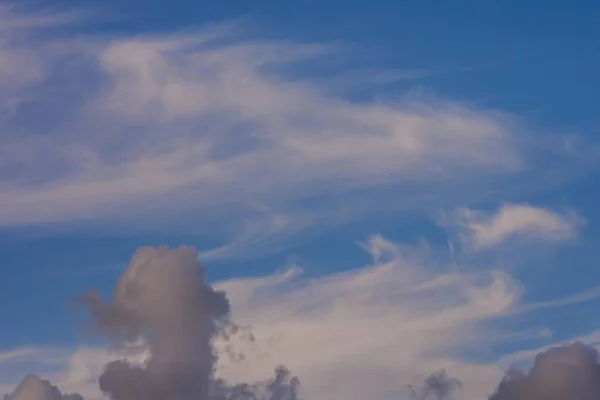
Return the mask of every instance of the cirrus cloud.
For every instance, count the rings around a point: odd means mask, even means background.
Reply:
[[[408,96],[382,101],[355,101],[333,94],[304,72],[290,73],[299,61],[328,59],[338,51],[331,46],[241,38],[233,25],[211,27],[188,33],[106,37],[91,30],[74,40],[44,30],[44,25],[30,27],[37,35],[23,35],[7,28],[2,34],[12,39],[4,45],[4,59],[16,68],[0,69],[0,82],[15,83],[4,106],[11,111],[1,119],[3,146],[0,167],[0,226],[96,219],[112,215],[126,215],[178,209],[197,213],[215,209],[242,210],[245,204],[256,203],[283,210],[298,210],[298,203],[326,197],[332,204],[323,207],[335,211],[340,205],[329,193],[373,193],[372,198],[391,188],[410,187],[411,194],[418,194],[424,186],[433,191],[440,182],[470,182],[529,169],[527,154],[531,149],[524,123],[509,114],[445,100]],[[35,77],[21,84],[14,75],[28,71],[21,64],[35,70]],[[23,51],[33,58],[29,62],[16,56]],[[65,29],[74,27],[57,17]],[[0,14],[7,21],[15,12]]]

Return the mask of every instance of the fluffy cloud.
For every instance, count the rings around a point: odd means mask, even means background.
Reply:
[[[487,212],[463,208],[458,210],[451,214],[444,215],[441,221],[442,225],[457,230],[462,242],[476,249],[483,249],[499,245],[508,240],[513,238],[538,240],[554,242],[567,240],[576,237],[579,229],[583,223],[583,218],[574,212],[569,210],[561,212],[525,204],[505,204],[494,212]]]
[[[123,361],[115,361],[107,364],[104,372],[99,378],[100,389],[113,399],[162,398],[186,399],[191,398],[203,399],[208,397],[212,366],[214,362],[210,341],[217,331],[216,321],[227,316],[229,305],[223,293],[216,292],[204,283],[203,270],[198,266],[195,250],[190,248],[176,250],[146,248],[138,250],[117,284],[112,302],[105,304],[94,291],[85,296],[83,301],[90,310],[95,327],[108,338],[112,346],[127,349],[127,344],[141,339],[148,345],[151,356],[143,368]]]
[[[229,303],[223,292],[215,290],[204,281],[204,270],[198,263],[196,250],[187,246],[176,249],[146,247],[138,250],[121,276],[110,301],[105,302],[96,291],[89,291],[80,301],[90,311],[92,325],[97,333],[104,337],[117,358],[107,362],[91,383],[87,372],[98,370],[94,367],[71,371],[79,378],[68,377],[63,387],[69,384],[97,384],[104,395],[114,400],[156,399],[199,400],[260,399],[281,400],[294,400],[300,382],[283,366],[274,364],[275,375],[272,380],[259,380],[252,384],[240,383],[231,384],[214,376],[214,366],[218,358],[213,349],[212,342],[219,333],[224,339],[239,329],[228,321]],[[30,373],[12,393],[8,400],[84,400],[80,395],[62,395],[58,388]]]

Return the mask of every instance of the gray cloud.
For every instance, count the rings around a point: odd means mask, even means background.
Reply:
[[[299,379],[292,376],[289,370],[283,366],[279,366],[274,371],[275,375],[274,379],[266,381],[254,383],[253,385],[243,384],[230,385],[226,382],[222,380],[217,380],[212,383],[212,391],[211,389],[212,400],[258,400],[262,399],[275,400],[298,400],[298,387],[300,383]]]
[[[423,383],[420,387],[410,387],[411,397],[412,400],[423,400],[434,399],[438,400],[451,399],[455,390],[461,387],[462,383],[458,379],[450,377],[445,370],[440,370],[435,372],[425,379]]]
[[[177,249],[144,247],[138,250],[119,279],[110,300],[104,301],[98,292],[93,290],[84,295],[81,301],[90,312],[93,328],[107,340],[112,349],[123,354],[123,359],[109,362],[98,380],[100,390],[114,400],[244,400],[296,400],[299,382],[284,366],[276,367],[274,379],[250,384],[232,384],[215,378],[214,372],[217,355],[213,349],[213,339],[225,337],[219,333],[232,331],[229,319],[229,303],[224,292],[216,291],[205,281],[205,270],[198,263],[196,249],[189,247],[181,247]],[[59,389],[30,374],[7,400],[83,400],[79,395],[61,395]],[[149,355],[141,365],[126,361],[126,356],[141,352]]]
[[[97,293],[93,292],[84,297],[84,303],[90,310],[98,331],[104,334],[116,349],[128,348],[128,343],[140,339],[148,345],[151,355],[145,367],[132,366],[123,361],[116,361],[108,364],[105,372],[99,379],[100,389],[116,400],[138,399],[195,398],[206,398],[209,388],[209,381],[215,360],[210,341],[218,331],[217,320],[225,318],[229,311],[229,304],[223,292],[216,292],[204,281],[204,270],[198,266],[196,250],[188,247],[182,247],[176,250],[164,248],[143,248],[137,251],[128,267],[119,279],[111,301],[104,303]]]
[[[489,399],[494,400],[593,400],[600,399],[600,367],[597,350],[580,342],[575,343],[550,349],[537,355],[532,368],[527,372],[515,370],[509,370],[495,392]]]

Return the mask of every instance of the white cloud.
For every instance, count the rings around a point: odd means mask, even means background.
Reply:
[[[508,240],[516,238],[523,240],[538,240],[554,242],[569,240],[577,236],[578,232],[584,221],[583,217],[571,210],[557,211],[525,204],[505,204],[494,212],[479,211],[466,208],[459,209],[450,214],[444,214],[440,222],[443,226],[457,230],[462,242],[478,250],[497,246]]]
[[[123,37],[82,37],[76,42],[54,40],[52,35],[29,35],[73,20],[68,17],[32,17],[0,9],[0,140],[0,226],[64,221],[169,209],[185,209],[211,217],[233,214],[244,222],[230,244],[201,255],[202,260],[256,251],[257,242],[329,220],[337,221],[373,208],[374,199],[386,188],[406,188],[407,196],[388,196],[383,203],[400,203],[410,197],[419,202],[415,187],[435,187],[441,182],[470,182],[499,173],[515,173],[527,167],[528,148],[518,139],[523,127],[509,115],[456,103],[409,98],[365,104],[334,96],[307,76],[289,77],[285,69],[308,57],[328,57],[333,50],[326,46],[238,39],[229,29],[214,28],[187,35]],[[235,344],[247,354],[242,363],[221,362],[219,373],[233,379],[254,380],[269,375],[276,364],[284,363],[302,378],[304,390],[314,399],[362,399],[397,392],[443,366],[465,383],[464,399],[483,399],[515,356],[488,363],[471,361],[459,355],[462,350],[489,346],[495,341],[518,337],[520,332],[505,337],[486,326],[485,321],[520,312],[564,305],[597,297],[597,290],[560,300],[521,306],[521,286],[503,271],[465,271],[431,260],[423,252],[375,236],[362,246],[371,253],[375,265],[322,277],[303,277],[299,268],[263,278],[229,280],[218,285],[229,293],[237,322],[252,324],[259,345]],[[450,221],[463,240],[478,249],[495,246],[514,236],[556,241],[574,238],[582,220],[577,214],[523,205],[505,205],[494,214],[461,208]],[[66,391],[78,391],[91,400],[99,397],[95,379],[110,355],[99,349],[81,349],[71,355],[47,353],[67,370],[45,375]],[[40,360],[38,349],[29,348],[0,354],[0,364],[7,365],[17,359]],[[359,206],[342,204],[332,196],[360,190],[371,195]],[[55,62],[62,62],[73,69],[69,85],[45,85],[60,78]],[[548,340],[548,330],[528,330],[524,336]],[[49,121],[43,105],[53,104],[58,112]],[[298,211],[304,203],[316,199],[309,212]],[[249,209],[258,210],[259,218],[247,218]],[[17,121],[31,121],[24,128]]]
[[[236,343],[246,355],[245,361],[229,363],[225,358],[218,371],[230,379],[249,380],[258,378],[278,363],[283,363],[300,377],[306,397],[317,399],[340,398],[348,399],[385,398],[386,393],[401,393],[407,384],[413,384],[438,368],[446,368],[465,383],[464,399],[484,398],[502,374],[504,366],[471,362],[456,356],[457,352],[469,348],[484,347],[500,339],[484,328],[484,322],[502,315],[519,303],[521,286],[502,272],[445,271],[426,258],[418,259],[419,251],[403,258],[403,248],[377,235],[364,245],[381,262],[367,267],[323,277],[303,278],[298,272],[257,279],[244,279],[228,281],[216,286],[227,291],[232,302],[234,318],[242,324],[251,324],[259,346]]]
[[[550,308],[565,306],[588,302],[600,298],[600,286],[597,285],[580,292],[563,298],[531,303],[522,306],[515,310],[515,313],[525,313]]]
[[[234,319],[251,325],[259,344],[235,343],[247,357],[241,362],[231,362],[224,357],[217,372],[231,379],[250,380],[269,372],[274,364],[283,363],[300,377],[306,399],[355,399],[396,397],[401,399],[406,385],[417,383],[436,369],[443,368],[463,382],[463,388],[458,397],[467,400],[488,398],[509,366],[526,366],[538,352],[553,341],[552,331],[529,321],[515,329],[512,317],[520,312],[565,306],[577,301],[588,301],[597,297],[586,292],[545,303],[521,303],[523,287],[505,272],[483,268],[468,269],[447,264],[430,256],[434,253],[424,244],[415,248],[393,242],[379,235],[374,235],[361,246],[372,255],[375,264],[326,276],[303,277],[298,267],[276,275],[260,278],[230,280],[217,285],[221,289],[226,290],[232,302]],[[508,343],[513,348],[521,349],[513,353],[490,355],[495,345]],[[511,323],[512,328],[500,331],[492,321]],[[593,344],[597,336],[580,338]],[[487,361],[474,361],[473,354],[481,356]]]
[[[340,50],[331,46],[255,39],[240,35],[243,27],[233,24],[219,25],[185,33],[141,34],[136,36],[93,34],[93,20],[82,35],[63,35],[59,28],[77,31],[78,13],[35,13],[8,7],[0,12],[0,20],[9,22],[0,33],[0,60],[0,123],[0,226],[89,221],[133,229],[160,219],[161,224],[182,220],[204,232],[204,226],[219,226],[224,232],[210,232],[223,240],[218,248],[203,255],[209,259],[255,254],[318,223],[321,228],[390,209],[447,207],[447,199],[472,199],[467,189],[507,174],[521,180],[521,172],[533,173],[540,165],[529,163],[529,157],[541,150],[527,139],[531,133],[520,119],[503,112],[413,93],[376,101],[356,101],[345,98],[333,73],[331,89],[321,76],[305,74],[298,62],[329,60]],[[357,71],[350,63],[338,71],[342,81]],[[365,81],[361,90],[377,91],[378,85]]]
[[[284,213],[298,209],[290,204],[326,196],[332,203],[328,209],[334,210],[341,204],[328,194],[370,190],[374,199],[376,189],[401,187],[406,183],[429,182],[433,188],[441,181],[471,181],[476,176],[517,171],[524,166],[526,149],[516,135],[524,131],[513,117],[491,110],[482,110],[448,101],[407,98],[378,102],[356,102],[333,96],[309,77],[286,73],[295,62],[309,57],[326,58],[334,51],[326,46],[239,39],[230,29],[216,27],[186,35],[122,37],[79,36],[77,41],[53,41],[53,34],[29,36],[6,45],[4,60],[15,68],[0,70],[0,81],[17,82],[16,74],[27,72],[23,64],[36,71],[26,85],[17,86],[15,96],[27,92],[26,107],[16,107],[9,118],[1,119],[3,144],[0,166],[0,225],[69,221],[160,210],[188,210],[200,212],[247,203],[263,203]],[[35,60],[23,62],[14,51],[27,51]],[[69,84],[54,84],[68,68]],[[24,118],[30,122],[25,126],[15,124]]]

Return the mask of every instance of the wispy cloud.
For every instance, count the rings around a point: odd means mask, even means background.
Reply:
[[[600,286],[595,286],[590,288],[563,298],[549,300],[527,304],[520,307],[514,313],[520,313],[531,312],[549,308],[573,305],[588,302],[600,298]]]
[[[28,346],[1,352],[0,353],[0,362],[5,363],[19,363],[28,361],[34,359],[38,362],[41,360],[46,360],[46,362],[56,361],[57,355],[61,352],[57,349],[49,348],[42,348],[35,346]]]
[[[437,97],[407,93],[395,98],[358,101],[344,96],[339,83],[365,70],[355,69],[350,60],[327,79],[299,68],[301,62],[320,62],[335,57],[339,49],[331,45],[268,40],[241,34],[243,27],[232,22],[184,32],[130,35],[95,32],[93,25],[78,35],[62,34],[77,32],[78,14],[5,7],[0,14],[5,26],[0,44],[0,139],[0,227],[55,223],[114,223],[129,227],[156,220],[166,223],[177,219],[205,227],[218,219],[219,235],[229,235],[218,248],[204,254],[205,260],[259,253],[259,240],[270,245],[319,223],[322,228],[361,217],[376,210],[424,207],[423,196],[436,208],[455,196],[470,198],[467,188],[510,176],[519,179],[545,163],[529,161],[541,151],[547,159],[565,151],[558,142],[541,148],[524,121],[510,114]],[[424,71],[390,72],[383,77],[413,79]],[[361,90],[377,92],[378,80],[361,82]]]
[[[505,271],[480,265],[470,268],[452,266],[432,255],[426,245],[413,247],[393,242],[380,235],[375,235],[361,245],[373,256],[373,265],[324,276],[303,276],[297,267],[276,275],[259,278],[230,280],[217,285],[230,295],[235,320],[251,325],[259,344],[238,343],[239,348],[246,356],[242,362],[229,362],[224,357],[218,372],[232,379],[249,379],[266,371],[273,360],[279,359],[303,377],[304,393],[313,398],[345,398],[350,399],[379,398],[393,393],[400,398],[407,385],[417,383],[434,370],[443,368],[464,384],[458,397],[466,399],[486,399],[493,391],[507,368],[529,362],[554,339],[550,328],[528,322],[515,330],[513,317],[520,312],[559,307],[596,298],[597,289],[543,303],[522,303],[522,296],[525,288]],[[494,357],[491,348],[509,343],[514,348],[526,349]],[[499,331],[493,321],[509,323],[512,328]],[[592,344],[598,337],[579,337]]]
[[[479,109],[448,101],[408,98],[374,103],[355,102],[329,93],[307,76],[285,73],[299,60],[328,57],[331,51],[328,46],[242,39],[229,28],[216,27],[185,34],[105,38],[100,35],[81,35],[73,41],[62,38],[58,47],[50,34],[5,44],[3,58],[7,67],[0,70],[0,81],[9,82],[27,79],[27,94],[2,122],[4,144],[1,165],[0,225],[69,221],[171,208],[200,210],[258,201],[280,209],[290,208],[291,204],[337,193],[412,185],[416,182],[469,181],[477,176],[518,171],[526,165],[526,147],[518,135],[525,130],[515,118],[497,111]],[[39,58],[38,48],[48,49],[48,56]],[[13,97],[25,93],[24,85],[19,85]],[[69,79],[62,83],[64,70],[70,71]]]
[[[440,222],[445,227],[457,230],[460,240],[466,245],[478,250],[497,246],[510,239],[547,241],[552,242],[563,241],[575,238],[585,219],[572,210],[556,211],[541,207],[537,207],[525,204],[506,204],[493,212],[489,212],[465,208],[459,209],[452,213],[442,215]]]
[[[414,384],[437,368],[444,368],[465,383],[465,398],[482,398],[493,383],[501,369],[491,364],[480,364],[455,357],[457,350],[479,345],[484,346],[501,339],[484,328],[484,321],[500,316],[520,302],[521,286],[501,271],[479,273],[465,271],[445,272],[443,267],[416,249],[407,259],[402,256],[408,249],[376,235],[365,244],[377,260],[372,266],[318,278],[302,277],[297,271],[270,277],[227,281],[216,286],[227,292],[232,302],[234,318],[242,324],[251,324],[255,335],[265,346],[238,344],[246,356],[243,362],[222,363],[219,372],[232,379],[250,379],[268,369],[274,359],[279,359],[302,377],[304,394],[312,398],[342,398],[353,399],[376,398],[392,393],[401,394],[409,384]]]

